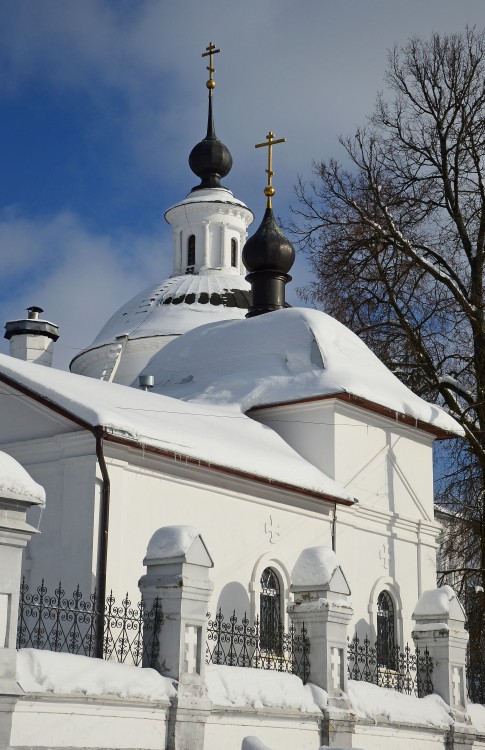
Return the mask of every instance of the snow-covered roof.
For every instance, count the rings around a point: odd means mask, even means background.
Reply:
[[[250,287],[247,281],[237,273],[223,274],[219,272],[195,275],[185,275],[168,278],[142,291],[121,307],[105,324],[93,342],[84,352],[113,342],[117,337],[127,335],[131,339],[156,336],[179,335],[208,322],[224,319],[244,318],[248,308]]]
[[[38,484],[33,480],[25,469],[13,458],[0,450],[0,497],[8,498],[23,501],[32,504],[45,504],[45,492],[42,486]]]
[[[251,408],[337,394],[349,394],[432,426],[437,430],[462,435],[463,431],[459,424],[441,408],[425,401],[413,393],[387,369],[358,336],[324,312],[300,308],[290,308],[241,321],[220,322],[202,327],[175,340],[152,358],[144,372],[155,376],[155,391],[181,399],[202,404],[235,404],[245,413]]]
[[[236,405],[212,404],[190,404],[165,396],[25,362],[6,355],[0,355],[0,378],[20,385],[68,413],[88,426],[101,425],[114,436],[141,446],[152,446],[173,455],[217,468],[229,469],[238,474],[287,487],[352,502],[352,498],[346,490],[301,457],[273,431],[244,415]]]

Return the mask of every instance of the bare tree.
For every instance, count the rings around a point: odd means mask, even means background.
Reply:
[[[445,542],[461,587],[485,586],[485,332],[484,303],[485,217],[485,33],[469,28],[464,34],[434,35],[428,42],[415,38],[389,54],[386,78],[389,96],[379,95],[367,127],[340,141],[344,149],[344,164],[333,160],[314,164],[315,180],[309,186],[300,181],[296,187],[298,201],[290,230],[308,257],[314,280],[300,292],[304,298],[322,306],[361,336],[376,353],[410,388],[425,398],[442,404],[462,424],[467,438],[447,455],[447,468],[439,484],[439,500],[457,520]],[[479,628],[485,631],[482,606]]]

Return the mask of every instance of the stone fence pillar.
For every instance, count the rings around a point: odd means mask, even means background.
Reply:
[[[178,681],[178,694],[172,705],[169,730],[169,749],[186,750],[204,746],[205,723],[211,707],[205,682],[205,654],[208,604],[213,587],[208,575],[209,568],[213,567],[212,559],[199,532],[191,526],[167,526],[157,530],[150,540],[144,562],[148,571],[139,581],[140,592],[149,612],[157,596],[161,602],[162,620],[160,635],[159,669],[161,673]]]
[[[419,599],[412,616],[415,622],[412,635],[415,644],[422,653],[427,649],[433,662],[433,689],[451,708],[456,721],[466,722],[467,702],[466,673],[465,666],[468,635],[464,627],[465,617],[463,609],[452,588],[446,585],[440,588],[425,591]]]
[[[304,623],[310,643],[310,681],[326,690],[332,705],[343,707],[348,705],[345,694],[347,690],[347,634],[348,624],[353,614],[349,600],[350,590],[342,570],[333,551],[326,547],[312,547],[302,551],[293,571],[291,590],[296,601],[287,608],[293,626],[299,627]]]
[[[26,512],[33,505],[44,505],[44,490],[32,480],[24,469],[14,459],[0,452],[0,695],[18,695],[23,693],[16,681],[16,643],[22,558],[22,552],[30,539],[38,531],[26,522]],[[8,487],[15,487],[14,491]]]

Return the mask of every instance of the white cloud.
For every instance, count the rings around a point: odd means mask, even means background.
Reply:
[[[155,283],[169,275],[171,268],[170,249],[161,247],[160,237],[150,236],[134,237],[126,232],[113,236],[93,233],[85,226],[80,218],[71,213],[63,212],[49,219],[33,221],[20,216],[0,221],[0,251],[3,258],[9,257],[8,247],[19,250],[11,253],[12,262],[6,263],[2,273],[5,289],[12,284],[18,287],[19,293],[0,304],[0,321],[22,318],[28,305],[40,305],[44,310],[44,316],[60,326],[60,337],[55,349],[55,366],[66,368],[76,352],[90,343],[106,320],[121,304],[151,283]],[[8,352],[8,341],[2,340],[2,352]]]

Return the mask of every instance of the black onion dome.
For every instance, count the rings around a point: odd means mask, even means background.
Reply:
[[[291,269],[295,259],[295,252],[292,245],[282,232],[276,223],[272,209],[267,207],[262,222],[254,235],[248,239],[244,247],[242,257],[246,269],[251,273],[269,270],[285,274]]]
[[[209,108],[207,134],[205,139],[198,143],[192,150],[189,156],[189,165],[192,171],[201,179],[201,183],[192,189],[214,188],[221,187],[220,180],[227,175],[232,167],[233,160],[229,150],[217,137],[215,132],[212,108],[212,96],[209,94]]]

